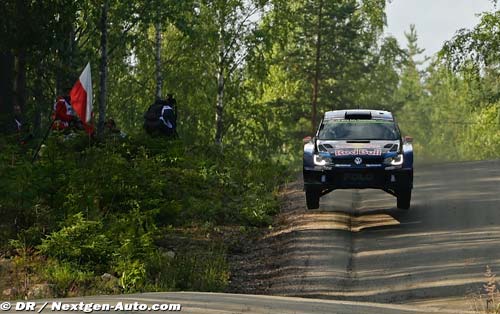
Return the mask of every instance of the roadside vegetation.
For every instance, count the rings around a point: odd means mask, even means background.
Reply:
[[[9,298],[175,290],[225,291],[232,274],[227,255],[242,234],[269,227],[279,208],[279,187],[300,170],[302,137],[311,135],[324,111],[349,108],[376,108],[394,111],[405,134],[413,136],[417,160],[466,160],[498,158],[500,153],[499,12],[484,14],[475,29],[459,31],[444,47],[439,55],[423,63],[425,52],[419,48],[417,30],[409,26],[406,44],[384,34],[386,0],[307,1],[291,0],[250,1],[244,0],[163,1],[4,1],[0,2],[0,10],[5,16],[0,22],[0,293]],[[67,94],[87,62],[91,64],[94,85],[96,138],[52,132],[34,163],[33,155],[49,124],[55,96]],[[178,104],[178,139],[150,138],[142,132],[143,114],[157,96],[164,97],[168,91],[175,94]],[[104,124],[110,116],[127,136],[105,133]],[[23,123],[17,132],[14,117]]]
[[[496,275],[489,265],[487,265],[484,274],[485,283],[484,283],[481,291],[477,293],[472,293],[467,296],[470,306],[470,310],[474,311],[474,313],[481,314],[496,314],[500,313],[500,292],[498,289],[498,284],[496,279]]]
[[[6,257],[12,258],[16,275],[8,281],[2,275],[2,288],[13,287],[20,293],[27,293],[34,283],[48,282],[55,295],[64,296],[86,293],[109,293],[143,291],[188,290],[223,291],[229,279],[229,266],[226,260],[227,243],[231,238],[221,236],[220,227],[241,232],[270,224],[272,215],[279,210],[277,196],[278,188],[289,176],[289,164],[278,160],[252,160],[236,149],[227,146],[223,153],[214,145],[187,146],[180,141],[169,141],[165,138],[131,137],[126,139],[112,138],[90,145],[86,136],[67,139],[62,135],[53,134],[35,164],[31,164],[32,150],[2,143],[0,187],[4,192],[0,199],[2,213],[0,245]]]

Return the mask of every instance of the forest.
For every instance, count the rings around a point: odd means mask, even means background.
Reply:
[[[176,290],[226,291],[232,274],[227,257],[240,235],[272,227],[272,218],[280,209],[280,188],[300,174],[302,138],[313,133],[324,111],[349,108],[385,109],[394,112],[404,134],[413,136],[417,163],[499,158],[500,154],[500,10],[483,13],[474,28],[458,30],[437,55],[428,58],[419,45],[417,28],[408,24],[405,44],[384,33],[386,0],[186,0],[182,1],[150,0],[108,1],[8,0],[0,2],[0,163],[0,291],[11,288],[4,296],[10,298]],[[95,136],[77,133],[72,136],[54,131],[45,139],[56,97],[67,94],[88,62],[92,69]],[[173,92],[178,104],[178,138],[151,137],[143,131],[143,114],[156,98],[162,98]],[[104,125],[110,117],[117,123],[121,135],[107,133]],[[15,118],[22,122],[22,128],[16,128]],[[42,151],[34,155],[43,140]]]

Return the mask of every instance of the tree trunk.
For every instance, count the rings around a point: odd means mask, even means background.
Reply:
[[[97,133],[99,137],[103,135],[104,127],[106,119],[106,105],[107,87],[108,61],[107,46],[108,42],[107,34],[108,0],[104,0],[102,7],[101,14],[100,28],[101,34],[101,52],[100,69],[99,67],[100,75],[99,105],[99,115]]]
[[[14,93],[15,91],[14,104],[14,109],[15,113],[19,115],[25,113],[26,101],[26,51],[22,48],[17,51],[16,55],[15,70],[16,75]]]
[[[14,45],[14,52],[15,60],[14,71],[15,75],[14,84],[14,95],[13,100],[14,110],[14,114],[19,117],[25,112],[26,92],[26,50],[24,40],[19,40]],[[17,0],[15,7],[15,18],[18,29],[22,30],[25,26],[27,21],[26,17],[29,10],[28,5],[28,1]],[[20,31],[20,36],[22,37],[26,36],[27,32]]]
[[[8,52],[1,52],[0,55],[0,117],[2,120],[13,113],[12,96],[13,89],[14,69],[14,58],[12,54]]]
[[[9,52],[0,52],[0,133],[9,133],[13,130],[12,123],[13,125],[12,117],[14,113],[13,98],[14,65],[14,56]]]
[[[222,143],[223,129],[223,111],[224,83],[225,85],[223,71],[222,66],[217,73],[217,92],[216,115],[216,128],[215,143],[219,145],[223,144]]]
[[[36,76],[34,79],[33,90],[33,94],[35,106],[35,110],[33,118],[33,132],[37,137],[41,133],[42,121],[42,112],[45,108],[44,104],[45,102],[43,94],[43,79],[42,81],[43,73],[43,67],[41,63],[37,63],[34,69],[34,72]]]
[[[157,22],[155,26],[156,35],[155,39],[156,45],[156,53],[155,57],[156,71],[156,90],[155,95],[157,99],[161,99],[162,97],[162,90],[163,80],[161,68],[161,53],[162,41],[161,26],[161,22]]]
[[[75,48],[76,44],[75,39],[75,32],[74,25],[71,25],[71,28],[69,29],[68,36],[68,45],[67,50],[68,56],[67,54],[68,62],[68,67],[71,71],[72,75],[75,71],[74,58],[75,52]],[[66,91],[69,95],[70,90]],[[69,79],[72,79],[71,75]]]
[[[317,37],[316,45],[315,68],[313,84],[312,107],[312,114],[311,118],[312,128],[312,132],[316,131],[317,123],[317,104],[319,89],[320,71],[321,49],[321,40],[322,20],[322,16],[323,0],[320,0],[318,11]]]
[[[219,57],[218,61],[217,82],[217,91],[216,110],[216,114],[215,118],[216,122],[216,127],[215,142],[218,146],[222,144],[223,130],[223,110],[224,102],[223,104],[225,82],[224,79],[224,51],[223,30],[221,25],[219,32]]]

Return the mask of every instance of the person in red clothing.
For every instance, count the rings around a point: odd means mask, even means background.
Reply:
[[[52,128],[54,130],[60,130],[60,131],[68,129],[72,124],[75,120],[75,114],[71,105],[69,96],[64,96],[66,97],[59,96],[54,106],[54,112],[52,118],[54,121]]]

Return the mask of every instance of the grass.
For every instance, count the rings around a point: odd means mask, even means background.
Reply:
[[[482,291],[478,293],[473,294],[469,296],[471,307],[474,312],[480,314],[500,314],[500,292],[499,294],[496,278],[496,274],[494,273],[489,265],[487,265],[484,274],[485,280]]]

